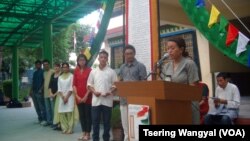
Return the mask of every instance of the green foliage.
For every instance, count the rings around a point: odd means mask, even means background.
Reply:
[[[30,85],[29,87],[25,87],[20,89],[19,94],[19,101],[24,101],[25,98],[29,96],[30,89]]]
[[[68,26],[68,27],[53,35],[52,46],[53,44],[53,62],[56,62],[61,63],[69,60],[69,53],[73,51],[74,50],[73,46],[74,46],[73,42],[74,36],[73,36],[75,31],[76,33],[76,37],[77,41],[76,48],[76,52],[79,53],[82,48],[86,47],[85,43],[83,41],[83,37],[88,34],[90,33],[90,26],[77,24],[78,23],[75,23]],[[20,48],[18,49],[19,63],[19,73],[21,78],[22,74],[23,73],[24,73],[27,68],[31,68],[33,66],[34,68],[34,62],[38,59],[42,60],[43,59],[42,55],[43,51],[42,47],[38,48]],[[11,63],[12,57],[12,52],[11,48],[3,48],[3,55],[4,53],[3,59],[4,63],[2,67],[3,71],[9,71],[9,64],[13,64]]]
[[[33,66],[34,66],[34,62],[38,59],[42,60],[42,48],[20,48],[19,51],[18,55],[20,60],[19,61],[19,69],[23,69],[23,71],[18,71],[21,72],[20,74],[22,74],[22,72],[23,72],[27,69]]]
[[[121,115],[119,105],[115,105],[117,106],[114,106],[112,110],[111,125],[112,128],[122,128],[121,117]]]
[[[5,96],[11,99],[12,97],[12,80],[10,79],[8,80],[4,80],[2,84],[3,90],[3,92]]]
[[[70,34],[74,35],[74,31],[76,34],[76,47],[75,51],[77,54],[78,56],[78,54],[83,48],[87,47],[87,44],[83,42],[83,37],[89,34],[90,34],[91,30],[91,27],[87,25],[83,25],[79,24],[75,23],[77,24],[73,24],[69,26],[69,30],[70,28],[72,33]],[[72,36],[71,42],[72,40],[73,41],[74,38],[74,36]],[[74,44],[73,43],[72,41],[72,45]],[[74,47],[72,46],[72,50],[73,48]]]
[[[24,73],[26,69],[31,67],[34,66],[34,62],[38,59],[41,59],[42,57],[42,49],[40,48],[19,48],[18,52],[19,60],[19,73],[21,78],[22,73]],[[4,65],[2,67],[4,71],[9,71],[9,64],[13,64],[11,63],[12,57],[12,53],[10,48],[4,48],[3,52],[4,56],[3,59]]]
[[[68,26],[68,27],[64,29],[59,33],[55,34],[53,37],[53,45],[54,49],[53,52],[54,62],[64,62],[69,60],[69,56],[70,52],[74,52],[74,31],[76,34],[76,48],[75,52],[78,54],[82,48],[83,49],[86,46],[83,41],[83,37],[88,34],[90,33],[90,27],[85,25],[82,25],[75,23]]]
[[[69,47],[66,34],[66,30],[65,29],[63,30],[59,33],[56,34],[53,38],[53,56],[54,62],[58,62],[61,63],[67,61],[69,57],[69,53],[68,49]]]

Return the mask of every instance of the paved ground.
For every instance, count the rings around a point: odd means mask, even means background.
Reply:
[[[44,127],[35,122],[37,121],[37,120],[34,109],[33,107],[27,108],[8,108],[8,110],[5,106],[1,106],[3,107],[0,107],[0,119],[1,123],[0,130],[0,140],[3,141],[73,141],[78,139],[76,138],[80,135],[81,131],[79,125],[76,126],[74,131],[76,131],[71,135],[65,135],[60,133],[62,132],[52,130],[50,127]]]
[[[79,137],[81,133],[81,129],[79,124],[76,125],[74,129],[74,133],[70,135],[61,134],[61,132],[52,130],[50,127],[44,127],[36,123],[37,121],[36,115],[35,111],[33,107],[23,108],[7,108],[4,106],[0,106],[0,141],[76,141],[78,137]],[[250,97],[244,97],[241,99],[240,116],[243,117],[250,118]],[[101,133],[102,135],[102,131],[101,129]]]
[[[37,123],[37,119],[35,111],[33,107],[23,108],[6,108],[6,106],[0,106],[0,141],[77,141],[78,137],[81,135],[81,131],[80,124],[77,124],[74,129],[74,133],[69,135],[62,134],[60,131],[56,131],[52,129],[49,127],[44,127],[40,125]],[[103,130],[99,131],[102,135],[103,131]]]

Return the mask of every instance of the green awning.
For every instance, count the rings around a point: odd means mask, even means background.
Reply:
[[[5,47],[39,47],[43,40],[43,26],[45,22],[51,22],[53,26],[53,33],[59,32],[63,28],[67,27],[70,24],[75,22],[79,19],[92,12],[100,8],[104,0],[1,0],[0,3],[0,46]]]

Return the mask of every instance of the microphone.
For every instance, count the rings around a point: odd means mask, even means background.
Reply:
[[[158,68],[161,64],[162,66],[163,61],[169,57],[169,54],[167,53],[165,53],[161,59],[157,62],[157,66]]]

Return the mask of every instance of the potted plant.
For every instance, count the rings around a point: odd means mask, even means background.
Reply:
[[[5,102],[10,101],[11,98],[12,100],[12,80],[10,79],[8,80],[4,80],[2,84],[2,88],[5,98]]]
[[[123,130],[122,126],[121,117],[119,105],[115,105],[112,110],[111,125],[111,127],[113,135],[113,140],[116,141],[122,141],[123,139]]]

